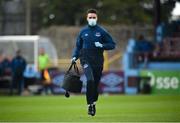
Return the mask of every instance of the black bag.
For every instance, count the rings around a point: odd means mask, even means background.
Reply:
[[[66,92],[69,92],[80,93],[82,88],[82,81],[80,80],[80,76],[78,68],[75,62],[74,63],[73,62],[66,73],[65,73],[63,82],[62,87],[62,88],[66,90]],[[70,70],[73,68],[74,68],[74,72]]]

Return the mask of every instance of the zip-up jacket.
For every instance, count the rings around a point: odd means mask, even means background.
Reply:
[[[98,25],[97,25],[93,27],[89,26],[85,26],[80,32],[77,38],[76,42],[76,46],[73,53],[73,57],[79,58],[80,56],[80,60],[83,59],[87,61],[92,65],[98,65],[102,66],[103,64],[103,51],[106,50],[111,50],[115,48],[115,43],[109,33],[104,29]],[[99,42],[101,43],[103,47],[97,47],[95,46],[95,42]]]

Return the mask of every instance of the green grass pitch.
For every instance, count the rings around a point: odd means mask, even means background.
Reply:
[[[134,121],[139,122],[143,122],[147,121],[151,122],[155,121],[160,122],[169,121],[180,121],[180,95],[138,95],[131,96],[123,95],[115,95],[105,96],[101,95],[97,104],[97,112],[96,116],[92,117],[87,115],[87,108],[84,94],[79,96],[71,96],[70,98],[66,98],[63,96],[30,96],[24,97],[22,96],[18,97],[16,96],[12,97],[0,96],[0,121],[12,121],[21,122],[19,121],[30,122],[28,121],[35,122],[39,121],[46,122],[121,122],[125,121],[134,122]]]

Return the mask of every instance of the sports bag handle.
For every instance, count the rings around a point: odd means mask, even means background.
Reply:
[[[77,74],[80,75],[78,67],[75,61],[74,65],[74,69]]]
[[[76,62],[75,62],[71,63],[71,64],[67,72],[68,74],[71,70],[73,66],[75,71],[78,75],[80,75],[79,70],[77,66]]]

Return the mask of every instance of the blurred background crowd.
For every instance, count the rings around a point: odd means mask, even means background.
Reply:
[[[115,0],[32,0],[0,0],[0,89],[2,94],[8,93],[12,95],[14,90],[20,95],[27,95],[32,93],[41,94],[57,94],[65,92],[60,87],[64,73],[68,69],[73,48],[75,44],[76,37],[82,26],[86,25],[86,11],[90,8],[97,8],[99,17],[98,23],[103,26],[111,33],[117,44],[117,48],[113,51],[103,53],[105,58],[104,73],[101,80],[100,91],[103,93],[123,93],[127,94],[148,93],[180,93],[180,52],[179,48],[180,44],[180,0]],[[82,79],[86,81],[83,74],[82,75]]]

